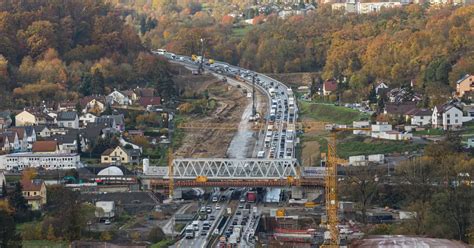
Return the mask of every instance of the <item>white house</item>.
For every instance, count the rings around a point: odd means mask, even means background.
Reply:
[[[66,112],[59,112],[57,118],[57,123],[59,127],[65,127],[69,128],[78,129],[79,127],[79,119],[77,113],[74,111],[70,111]]]
[[[353,123],[353,127],[356,128],[370,128],[370,122],[368,121],[354,121]],[[369,131],[361,130],[355,130],[354,129],[353,134],[360,135],[370,135],[370,133]]]
[[[113,104],[124,105],[130,105],[131,103],[130,99],[124,94],[122,92],[115,90],[113,92],[109,94],[106,98],[107,99],[107,103],[113,105]]]
[[[79,121],[81,126],[87,126],[88,123],[95,123],[95,122],[97,118],[98,117],[91,113],[85,113],[79,117]]]
[[[462,127],[463,119],[463,113],[460,108],[453,104],[445,104],[443,105],[435,106],[433,110],[432,117],[432,126],[435,128],[442,128],[445,130],[452,129],[456,129]]]
[[[27,152],[25,153],[14,153],[0,156],[0,169],[4,169],[9,170],[16,169],[21,170],[32,167],[37,168],[41,167],[48,170],[55,169],[77,169],[83,167],[82,163],[80,161],[80,155],[76,154],[56,153],[52,154],[42,153],[35,153]]]
[[[95,216],[98,218],[107,218],[107,219],[115,217],[115,205],[114,201],[97,201],[96,203],[96,207]]]
[[[388,89],[389,87],[383,82],[379,83],[375,88],[375,90],[376,94],[378,94],[380,90],[384,89]]]
[[[412,113],[410,114],[411,120],[411,125],[420,126],[426,126],[431,124],[432,122],[432,111],[428,109],[417,109]]]
[[[382,123],[378,122],[377,124],[373,124],[371,127],[372,129],[372,133],[381,132],[393,131],[392,130],[392,125],[391,125],[387,123]]]

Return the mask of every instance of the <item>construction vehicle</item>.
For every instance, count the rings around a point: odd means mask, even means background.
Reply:
[[[198,59],[197,55],[193,54],[192,53],[191,59],[193,59],[191,60],[195,62],[199,60]]]

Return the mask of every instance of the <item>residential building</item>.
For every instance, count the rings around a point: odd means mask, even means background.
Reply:
[[[414,111],[417,109],[416,104],[415,102],[409,101],[410,102],[386,103],[385,105],[384,114],[394,117],[402,117],[408,120],[408,116],[410,112]]]
[[[4,112],[0,112],[0,130],[6,128],[10,127],[12,123],[12,120],[10,116],[10,112],[8,111],[2,111]]]
[[[106,110],[106,100],[104,96],[87,96],[80,99],[79,103],[82,109],[82,113],[92,113],[96,115],[98,115]]]
[[[375,91],[377,95],[381,92],[390,88],[383,82],[380,82],[380,84],[379,82],[375,88]]]
[[[21,150],[21,147],[17,132],[10,132],[6,131],[1,133],[0,132],[0,137],[2,137],[3,147],[3,151],[10,152],[16,152]]]
[[[106,218],[104,219],[110,219],[115,217],[115,205],[114,201],[98,201],[95,203],[96,207],[95,216],[100,219]]]
[[[337,82],[334,80],[328,80],[323,83],[323,95],[326,96],[331,94],[337,90]]]
[[[57,153],[59,149],[58,148],[58,142],[54,140],[51,140],[47,141],[38,141],[34,142],[32,148],[32,152],[34,153],[41,154],[39,153],[46,154]]]
[[[411,112],[408,114],[411,120],[411,125],[420,126],[426,126],[431,125],[432,121],[432,111],[429,109],[415,109],[415,110]]]
[[[65,127],[69,128],[78,129],[79,127],[79,118],[76,112],[74,111],[68,111],[66,112],[59,112],[58,115],[57,119],[57,123],[59,127]]]
[[[467,93],[469,93],[473,91],[474,89],[474,75],[466,74],[465,76],[460,79],[456,82],[456,94],[458,97],[462,97]]]
[[[113,128],[121,132],[125,130],[125,121],[123,113],[118,115],[107,115],[101,116],[97,118],[96,119],[95,123],[101,124],[105,124],[109,125],[109,127]]]
[[[121,146],[117,146],[117,147],[109,149],[106,150],[101,156],[101,163],[104,164],[139,164],[140,150],[136,149],[125,149]]]
[[[348,1],[344,3],[333,3],[331,6],[332,10],[342,10],[346,13],[368,14],[370,13],[379,12],[384,9],[390,8],[401,7],[403,3],[399,2],[373,2],[361,3],[361,2],[357,0],[355,1]]]
[[[138,100],[138,104],[146,109],[148,109],[152,107],[159,106],[161,105],[161,98],[159,97],[142,97]]]
[[[32,210],[40,210],[47,202],[47,190],[45,182],[42,180],[36,180],[28,181],[22,180],[21,185],[22,183],[22,193],[24,197],[27,201]]]
[[[19,149],[15,149],[15,151],[17,151],[22,152],[27,151],[28,147],[28,137],[27,137],[25,129],[22,127],[13,127],[8,129],[7,128],[6,132],[12,132],[17,134],[19,145]]]
[[[463,119],[463,112],[459,107],[452,103],[448,103],[443,105],[435,106],[432,113],[432,126],[435,128],[442,128],[445,130],[452,129],[456,129],[462,127]]]
[[[114,105],[129,105],[131,104],[131,100],[129,99],[127,95],[117,90],[114,90],[113,92],[109,94],[106,98],[107,104]]]
[[[24,110],[15,116],[15,125],[18,126],[25,126],[34,125],[38,124],[36,118],[36,116],[28,111]]]
[[[353,127],[356,128],[371,128],[370,123],[369,121],[354,121],[353,123]],[[362,130],[353,130],[353,134],[360,135],[370,135],[370,131]]]
[[[0,156],[0,169],[7,170],[21,170],[32,167],[35,168],[43,168],[47,170],[60,169],[76,169],[84,167],[80,161],[80,157],[78,154],[56,153],[38,153],[26,152],[24,153],[13,153]]]
[[[45,125],[36,125],[38,126],[33,126],[34,132],[36,133],[36,137],[42,137],[40,138],[50,137],[51,135],[51,130]]]
[[[86,141],[85,140],[79,132],[75,131],[70,131],[66,134],[62,135],[55,135],[48,138],[46,139],[48,140],[57,142],[58,148],[58,152],[61,153],[78,153],[78,141],[80,142],[81,152],[85,152],[87,147]]]
[[[90,123],[95,123],[95,121],[97,118],[98,117],[91,113],[83,113],[79,118],[79,123],[81,127],[87,126]]]

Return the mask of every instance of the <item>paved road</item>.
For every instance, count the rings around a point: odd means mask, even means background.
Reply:
[[[238,131],[231,143],[228,152],[229,157],[244,158],[251,154],[253,158],[259,153],[264,152],[264,157],[269,158],[285,158],[287,159],[295,157],[295,141],[296,135],[295,124],[298,117],[298,110],[293,93],[287,86],[265,75],[234,66],[221,62],[216,62],[212,65],[204,67],[207,69],[223,76],[227,77],[230,84],[236,84],[235,80],[231,80],[228,76],[236,78],[250,86],[252,85],[252,76],[255,76],[255,85],[259,91],[268,97],[268,106],[267,115],[263,117],[266,123],[264,131],[260,132],[253,152],[249,152],[248,143],[252,137],[253,132],[249,130],[249,125],[248,121],[250,117],[252,109],[251,103],[247,105],[242,116]],[[200,233],[193,239],[182,239],[176,245],[176,247],[192,247],[198,248],[203,247],[207,244],[209,233],[201,236]],[[189,57],[166,53],[161,55],[166,57],[171,61],[182,64],[191,69],[197,69],[197,64],[192,61]],[[242,235],[247,234],[255,223],[256,219],[252,222],[243,227]],[[243,215],[237,216],[237,210],[232,217],[239,223],[241,223]],[[241,247],[253,247],[252,243],[247,243],[243,236]],[[227,205],[223,205],[221,210],[216,213],[216,220],[219,219]],[[217,221],[214,221],[211,231],[215,226]],[[247,214],[250,216],[254,204],[251,209]],[[257,212],[259,216],[259,210],[257,205]],[[244,211],[239,211],[242,215]]]

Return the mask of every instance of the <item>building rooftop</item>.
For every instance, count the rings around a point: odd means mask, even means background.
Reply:
[[[56,151],[58,146],[58,142],[53,140],[51,141],[37,141],[33,143],[32,149],[33,153],[38,152],[54,152]]]

